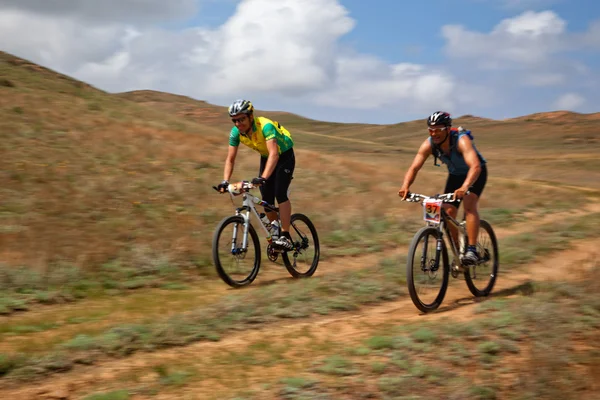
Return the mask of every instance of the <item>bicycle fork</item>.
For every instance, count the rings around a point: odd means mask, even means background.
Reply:
[[[234,224],[232,237],[231,250],[231,255],[239,255],[245,253],[247,250],[248,241],[249,225],[249,215],[243,213],[236,209],[236,215],[240,216],[244,219],[244,223],[242,224],[243,228],[242,246],[240,247],[237,246],[238,242],[238,232],[240,224],[238,223]]]
[[[423,246],[423,251],[421,259],[421,271],[431,274],[436,273],[439,268],[440,260],[443,244],[441,235],[439,235],[436,240],[436,245],[435,258],[429,261],[427,256],[428,252],[428,237],[426,237]]]

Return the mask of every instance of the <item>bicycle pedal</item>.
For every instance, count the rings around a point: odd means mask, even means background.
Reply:
[[[451,273],[454,278],[456,278],[461,275],[464,275],[464,272],[469,269],[468,268],[467,266],[453,264],[451,268]]]

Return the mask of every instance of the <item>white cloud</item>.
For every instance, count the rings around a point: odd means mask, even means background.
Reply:
[[[563,110],[568,110],[573,111],[585,104],[586,100],[584,97],[576,93],[567,93],[562,95],[555,101],[554,106],[556,109]]]
[[[450,109],[455,103],[450,95],[456,86],[453,76],[445,72],[427,69],[420,65],[405,63],[389,65],[378,59],[373,57],[353,55],[349,57],[340,57],[337,62],[335,83],[331,89],[325,90],[315,96],[315,100],[318,104],[335,107],[345,107],[369,109],[395,104],[408,110],[428,110],[433,107],[438,107]]]
[[[491,68],[505,68],[515,63],[528,65],[543,63],[553,54],[565,48],[564,34],[566,26],[566,22],[552,11],[535,12],[527,11],[516,17],[503,20],[488,34],[471,31],[459,25],[447,25],[442,28],[442,34],[447,41],[446,52],[449,56],[454,57],[477,59],[480,66]]]
[[[1,0],[0,8],[9,11],[20,11],[53,18],[66,18],[98,22],[102,21],[112,23],[120,22],[133,23],[160,21],[187,17],[196,13],[198,9],[199,0],[74,0]]]
[[[561,35],[565,30],[566,23],[552,11],[545,11],[537,13],[528,11],[514,18],[504,20],[494,29],[494,33],[502,34],[507,33],[513,37],[526,38],[537,38],[545,36]]]
[[[244,0],[239,3],[235,12],[223,25],[215,29],[192,28],[176,31],[170,31],[136,23],[126,23],[119,17],[91,21],[97,2],[83,1],[75,11],[71,10],[65,15],[57,15],[57,11],[40,0],[28,3],[26,10],[9,9],[0,15],[0,37],[6,50],[72,75],[109,91],[123,91],[143,88],[175,92],[203,99],[251,97],[267,93],[274,96],[292,97],[332,107],[369,109],[394,104],[397,109],[414,109],[430,112],[429,108],[451,107],[455,102],[450,95],[456,84],[450,73],[421,65],[402,63],[391,65],[376,57],[354,53],[340,47],[340,38],[352,30],[355,22],[337,0]],[[162,3],[153,0],[141,11],[149,18],[159,12]],[[181,11],[191,7],[192,1],[180,0],[172,5]],[[131,0],[121,3],[112,0],[116,8],[131,7],[137,2]],[[36,35],[32,34],[28,26],[36,26]],[[55,4],[65,6],[66,2],[56,0]]]
[[[567,33],[567,23],[552,11],[526,12],[500,22],[489,32],[476,32],[459,25],[444,25],[442,32],[447,41],[446,51],[451,57],[438,67],[407,62],[392,63],[371,55],[357,53],[342,45],[342,38],[354,28],[355,22],[338,0],[235,0],[237,8],[227,21],[217,28],[192,27],[183,29],[164,29],[159,27],[166,21],[194,17],[200,3],[216,0],[174,0],[170,2],[155,0],[82,0],[75,2],[68,0],[0,0],[0,48],[88,82],[103,89],[114,92],[138,89],[163,90],[223,104],[239,97],[279,100],[296,110],[302,105],[328,110],[335,108],[368,115],[367,109],[387,114],[428,113],[435,109],[446,109],[453,112],[473,113],[470,108],[512,103],[512,98],[502,98],[506,86],[526,85],[530,94],[539,86],[567,86],[574,76],[589,76],[593,73],[584,64],[556,57],[564,50],[576,47],[590,49],[600,48],[600,22],[592,23],[588,31],[576,35]],[[475,71],[472,64],[496,70]],[[503,73],[510,68],[514,73],[509,81]],[[574,108],[583,103],[570,97]]]
[[[233,91],[240,87],[250,90],[304,91],[317,89],[330,80],[338,39],[353,28],[355,22],[347,16],[347,11],[335,0],[282,0],[275,2],[271,0],[246,0],[240,4],[236,13],[218,30],[219,44],[215,52],[214,62],[219,70],[211,81],[209,90]]]
[[[566,78],[564,74],[559,73],[543,72],[529,74],[523,78],[523,85],[528,86],[542,87],[547,86],[556,86],[562,84],[566,82]]]
[[[113,24],[91,25],[85,26],[80,21],[43,15],[35,15],[25,12],[8,10],[0,12],[0,46],[3,50],[28,57],[45,65],[66,71],[72,71],[71,66],[91,62],[100,61],[112,56],[119,47],[120,40],[126,36],[127,32],[126,27]]]
[[[600,49],[600,20],[594,20],[590,25],[588,31],[580,35],[576,35],[575,41],[579,42],[581,46],[591,49],[596,49],[596,50]]]
[[[594,70],[583,62],[581,55],[600,49],[600,21],[592,22],[586,31],[574,32],[568,30],[567,22],[553,11],[525,11],[511,18],[504,19],[488,31],[482,32],[474,31],[460,25],[447,25],[442,27],[442,34],[446,40],[445,51],[453,67],[471,82],[486,82],[494,91],[494,97],[503,109],[512,109],[519,114],[539,111],[553,107],[574,110],[590,109],[592,102],[588,99],[596,97],[591,88],[596,80]],[[568,93],[556,100],[558,88],[580,94]]]
[[[493,3],[505,9],[514,10],[518,9],[522,10],[526,9],[527,10],[533,9],[541,7],[546,7],[565,1],[563,0],[499,0],[474,0],[480,2],[486,2]]]

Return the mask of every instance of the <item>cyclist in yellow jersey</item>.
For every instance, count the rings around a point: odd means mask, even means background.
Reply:
[[[273,243],[282,250],[291,250],[293,246],[289,232],[291,212],[291,203],[288,197],[288,190],[295,167],[294,144],[290,133],[278,123],[264,117],[254,116],[254,108],[251,102],[247,100],[237,100],[229,106],[229,114],[234,125],[230,133],[228,154],[224,166],[223,180],[218,186],[219,191],[224,192],[228,185],[233,171],[238,148],[240,142],[260,153],[260,161],[259,176],[251,180],[253,184],[259,185],[263,200],[270,204],[275,204],[275,198],[279,207],[281,222],[280,236]],[[265,211],[270,221],[276,220],[278,214]]]

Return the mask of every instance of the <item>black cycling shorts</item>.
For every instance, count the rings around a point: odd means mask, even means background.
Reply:
[[[260,188],[263,200],[272,205],[275,205],[275,199],[277,199],[278,205],[288,200],[288,189],[292,179],[295,166],[295,156],[292,147],[290,149],[279,155],[279,159],[274,171],[266,182]],[[261,157],[260,163],[259,176],[261,176],[266,166],[267,160],[268,158]]]
[[[480,198],[485,186],[487,179],[487,169],[486,164],[481,164],[481,172],[478,178],[472,185],[469,189],[471,193],[475,193]],[[454,175],[450,174],[447,179],[446,185],[443,193],[452,193],[461,187],[466,179],[467,175]],[[459,208],[460,203],[461,202],[457,201],[446,203],[455,206],[453,207]]]

